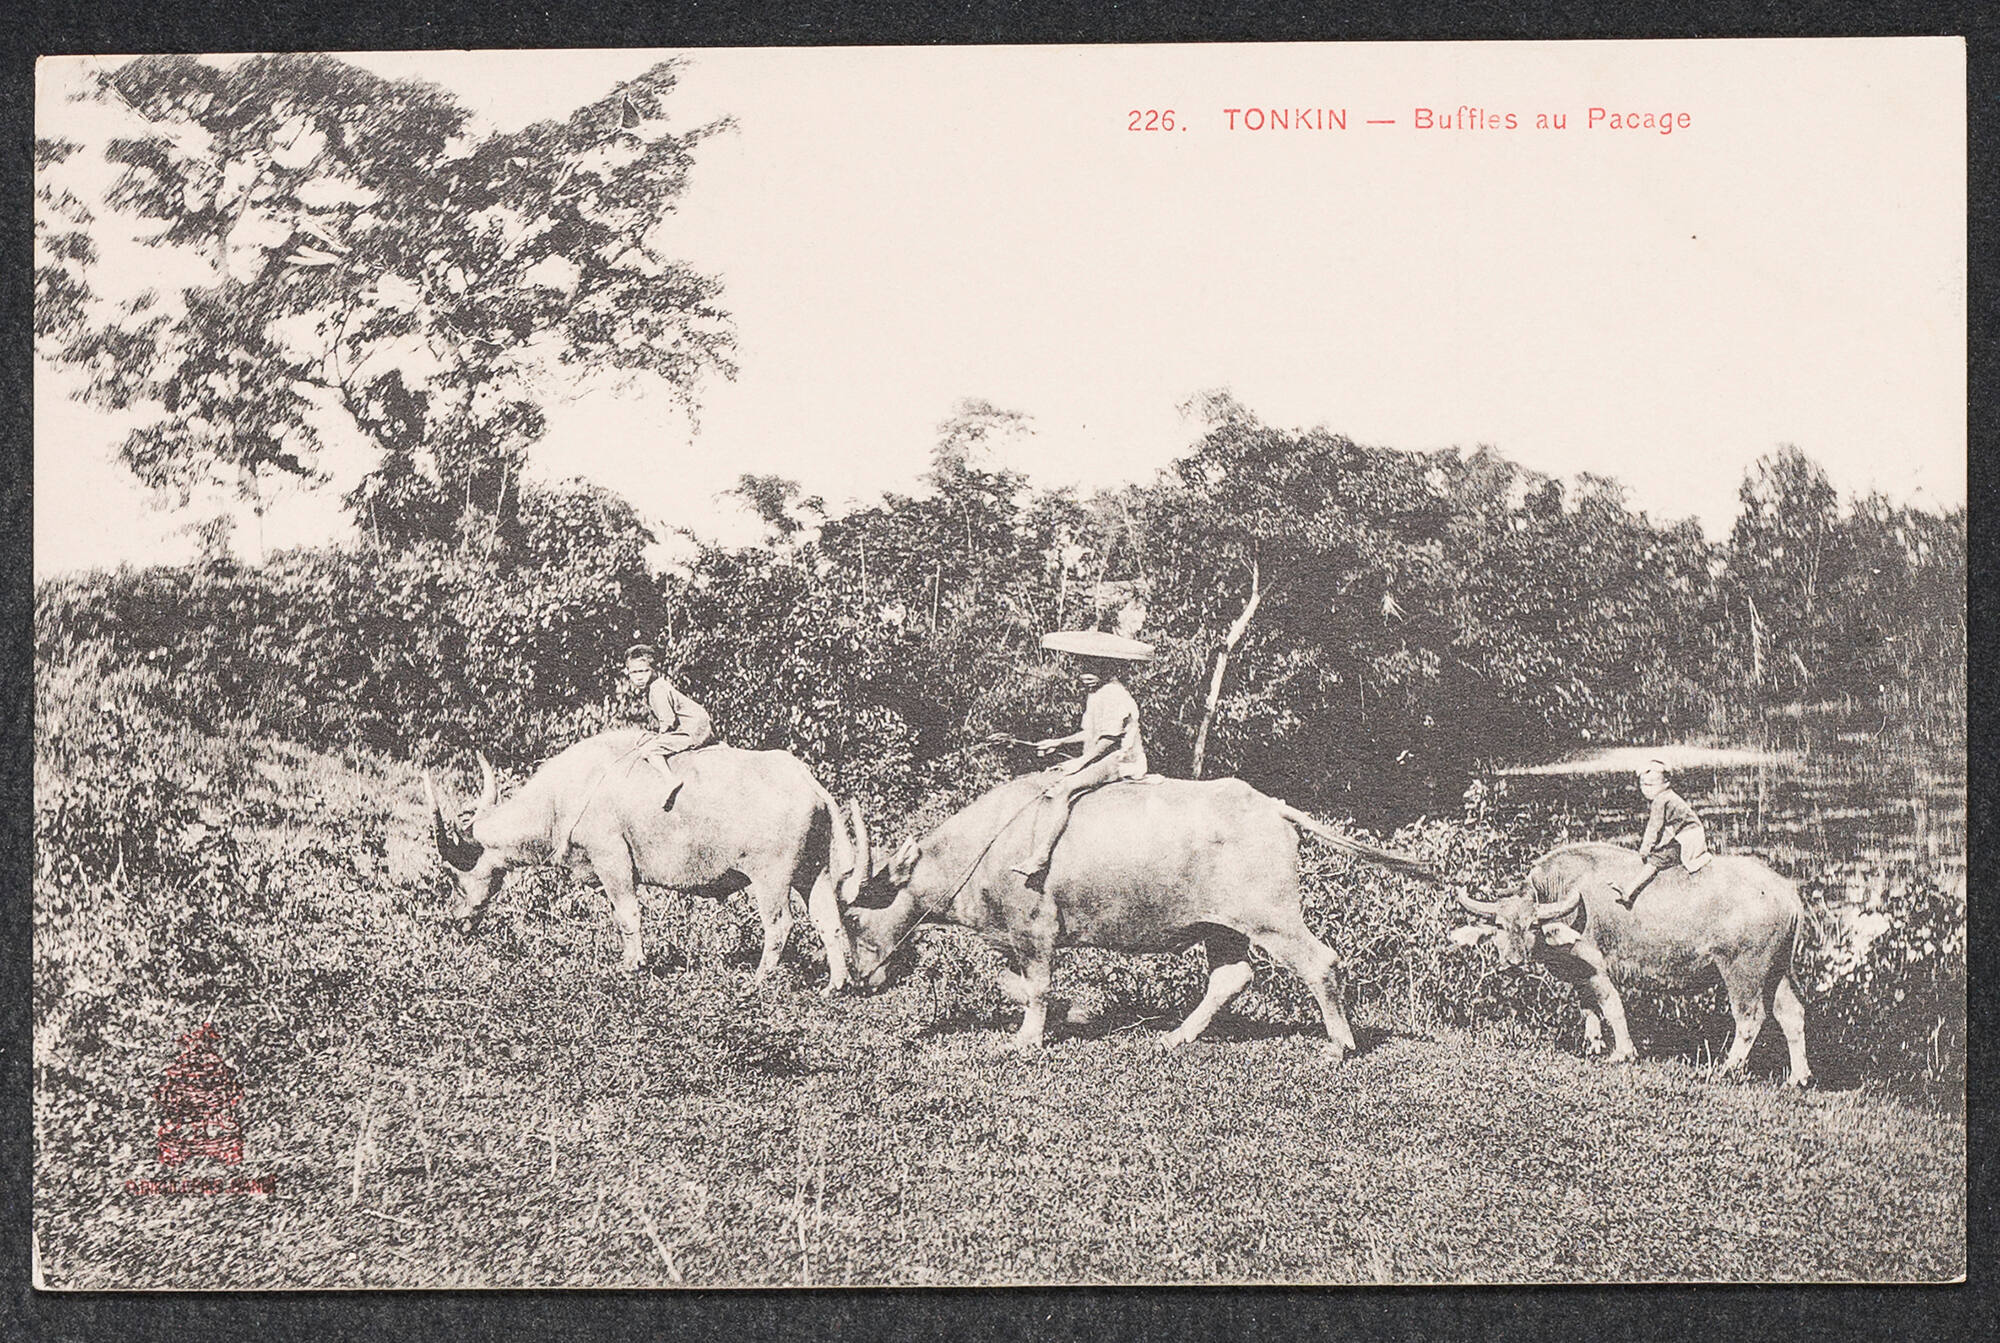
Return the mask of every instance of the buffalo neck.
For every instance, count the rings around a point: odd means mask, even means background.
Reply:
[[[885,954],[899,944],[914,925],[926,918],[930,911],[923,905],[914,882],[898,890],[893,900],[886,905],[875,908],[856,906],[850,910],[850,917]]]
[[[550,832],[555,809],[537,780],[532,780],[513,796],[503,800],[472,822],[472,836],[483,845],[506,855],[510,863],[536,863],[545,861],[552,855],[554,838]]]
[[[1029,777],[1012,780],[989,791],[961,812],[944,822],[922,842],[919,859],[906,892],[920,912],[916,917],[946,917],[964,891],[991,877],[997,862],[1002,868],[1015,847],[1026,844],[1035,803],[1039,801],[1041,780]]]

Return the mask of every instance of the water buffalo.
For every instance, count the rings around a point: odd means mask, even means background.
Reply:
[[[1354,1049],[1332,951],[1307,928],[1300,909],[1298,837],[1301,829],[1374,860],[1412,866],[1408,860],[1359,844],[1238,780],[1148,780],[1110,784],[1081,798],[1041,880],[1010,870],[1025,858],[1032,838],[1032,816],[1048,777],[1031,774],[988,792],[921,840],[907,839],[878,870],[864,814],[854,805],[856,866],[840,886],[857,981],[870,988],[883,984],[890,959],[926,920],[972,928],[1007,959],[1001,989],[1026,1012],[1010,1047],[1027,1051],[1042,1044],[1053,951],[1060,945],[1090,945],[1132,953],[1180,951],[1200,941],[1206,947],[1210,969],[1207,994],[1165,1042],[1170,1048],[1198,1038],[1221,1007],[1253,979],[1248,954],[1253,945],[1304,979],[1320,1006],[1335,1058]]]
[[[1627,886],[1643,871],[1644,863],[1634,851],[1601,842],[1559,847],[1534,863],[1520,892],[1492,902],[1461,894],[1458,901],[1483,922],[1455,929],[1449,936],[1463,947],[1492,943],[1509,966],[1537,957],[1559,978],[1578,987],[1582,997],[1586,1050],[1603,1053],[1603,1022],[1609,1020],[1614,1039],[1610,1062],[1635,1059],[1618,985],[1674,992],[1705,991],[1720,976],[1729,998],[1736,1031],[1722,1069],[1740,1070],[1769,1013],[1776,1017],[1789,1045],[1791,1086],[1805,1086],[1811,1075],[1805,1051],[1803,1009],[1789,974],[1805,924],[1805,909],[1794,884],[1753,856],[1717,855],[1700,873],[1668,868],[1626,909],[1608,883],[1614,879]]]
[[[599,882],[610,897],[614,923],[623,940],[622,966],[636,970],[644,961],[636,885],[648,884],[694,891],[752,889],[765,928],[758,980],[775,970],[792,926],[792,894],[802,897],[826,946],[831,992],[846,984],[848,956],[830,871],[850,868],[849,841],[836,805],[802,762],[786,753],[711,746],[676,756],[673,770],[685,781],[670,810],[663,810],[666,782],[636,754],[647,733],[630,729],[604,732],[573,745],[544,764],[513,796],[501,802],[493,769],[481,755],[483,790],[466,831],[447,823],[429,775],[424,776],[438,851],[456,875],[464,900],[455,915],[468,923],[476,919],[511,867],[560,863]]]

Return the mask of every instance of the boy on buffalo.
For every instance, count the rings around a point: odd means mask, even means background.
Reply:
[[[671,768],[669,757],[713,742],[715,734],[709,714],[658,671],[658,653],[652,646],[635,645],[627,651],[624,672],[628,687],[644,696],[656,731],[639,746],[640,756],[660,772],[668,786],[662,809],[670,807],[684,781]]]
[[[1638,852],[1648,865],[1646,871],[1626,890],[1615,880],[1608,883],[1624,906],[1631,907],[1640,891],[1664,870],[1677,864],[1690,872],[1699,872],[1711,858],[1702,821],[1687,802],[1669,786],[1663,760],[1651,759],[1638,771],[1639,789],[1652,806]]]
[[[1037,809],[1030,855],[1012,870],[1030,879],[1046,869],[1078,796],[1115,781],[1145,777],[1148,761],[1140,735],[1138,705],[1121,680],[1125,664],[1147,660],[1151,646],[1102,631],[1066,631],[1043,637],[1043,646],[1078,658],[1078,679],[1087,693],[1080,732],[1033,743],[1043,755],[1067,745],[1081,745],[1082,753],[1056,768]]]

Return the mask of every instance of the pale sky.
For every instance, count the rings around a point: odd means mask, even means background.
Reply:
[[[914,487],[942,421],[967,396],[1028,414],[1037,430],[1005,450],[1038,484],[1093,487],[1149,477],[1196,436],[1176,407],[1204,389],[1227,387],[1269,424],[1327,427],[1361,441],[1410,450],[1488,444],[1537,471],[1617,475],[1637,507],[1726,534],[1744,467],[1781,443],[1795,443],[1826,465],[1837,485],[1942,507],[1965,501],[1965,162],[1963,44],[1954,39],[1905,40],[728,50],[694,51],[669,113],[683,127],[728,114],[739,128],[704,144],[668,240],[680,257],[720,277],[737,328],[739,376],[704,386],[697,428],[658,390],[600,391],[554,406],[535,470],[549,478],[583,475],[622,491],[649,517],[734,542],[756,535],[742,511],[716,497],[743,471],[782,473],[840,505]],[[185,556],[188,546],[111,459],[129,422],[67,400],[70,383],[37,368],[36,571]],[[502,128],[569,113],[670,52],[380,53],[351,58],[382,75],[430,78]],[[265,521],[267,546],[322,540],[341,531],[336,498],[366,462],[357,452],[322,497],[285,499]],[[1227,108],[1346,109],[1348,130],[1229,130]],[[45,60],[37,133],[58,134],[89,110],[62,100],[85,62]],[[1671,135],[1586,126],[1589,107],[1689,115]],[[1519,130],[1417,129],[1418,108],[1514,115]],[[1131,110],[1174,108],[1176,131],[1130,132]],[[157,284],[172,268],[142,251],[129,268]],[[1536,112],[1566,112],[1567,130],[1535,130]]]

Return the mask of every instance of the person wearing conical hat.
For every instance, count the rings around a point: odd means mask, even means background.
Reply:
[[[1056,768],[1036,812],[1030,855],[1012,870],[1029,879],[1046,870],[1077,797],[1117,780],[1142,778],[1149,768],[1140,732],[1138,705],[1121,678],[1127,665],[1150,658],[1151,646],[1100,631],[1067,631],[1043,637],[1042,646],[1075,657],[1078,679],[1087,693],[1079,732],[1034,743],[1044,755],[1070,745],[1082,746],[1082,753]]]
[[[1639,892],[1665,869],[1678,865],[1691,872],[1699,872],[1712,857],[1707,845],[1705,827],[1694,809],[1669,785],[1664,761],[1653,757],[1637,771],[1639,789],[1650,804],[1649,818],[1638,850],[1648,867],[1628,889],[1613,881],[1608,883],[1622,904],[1631,908]]]

